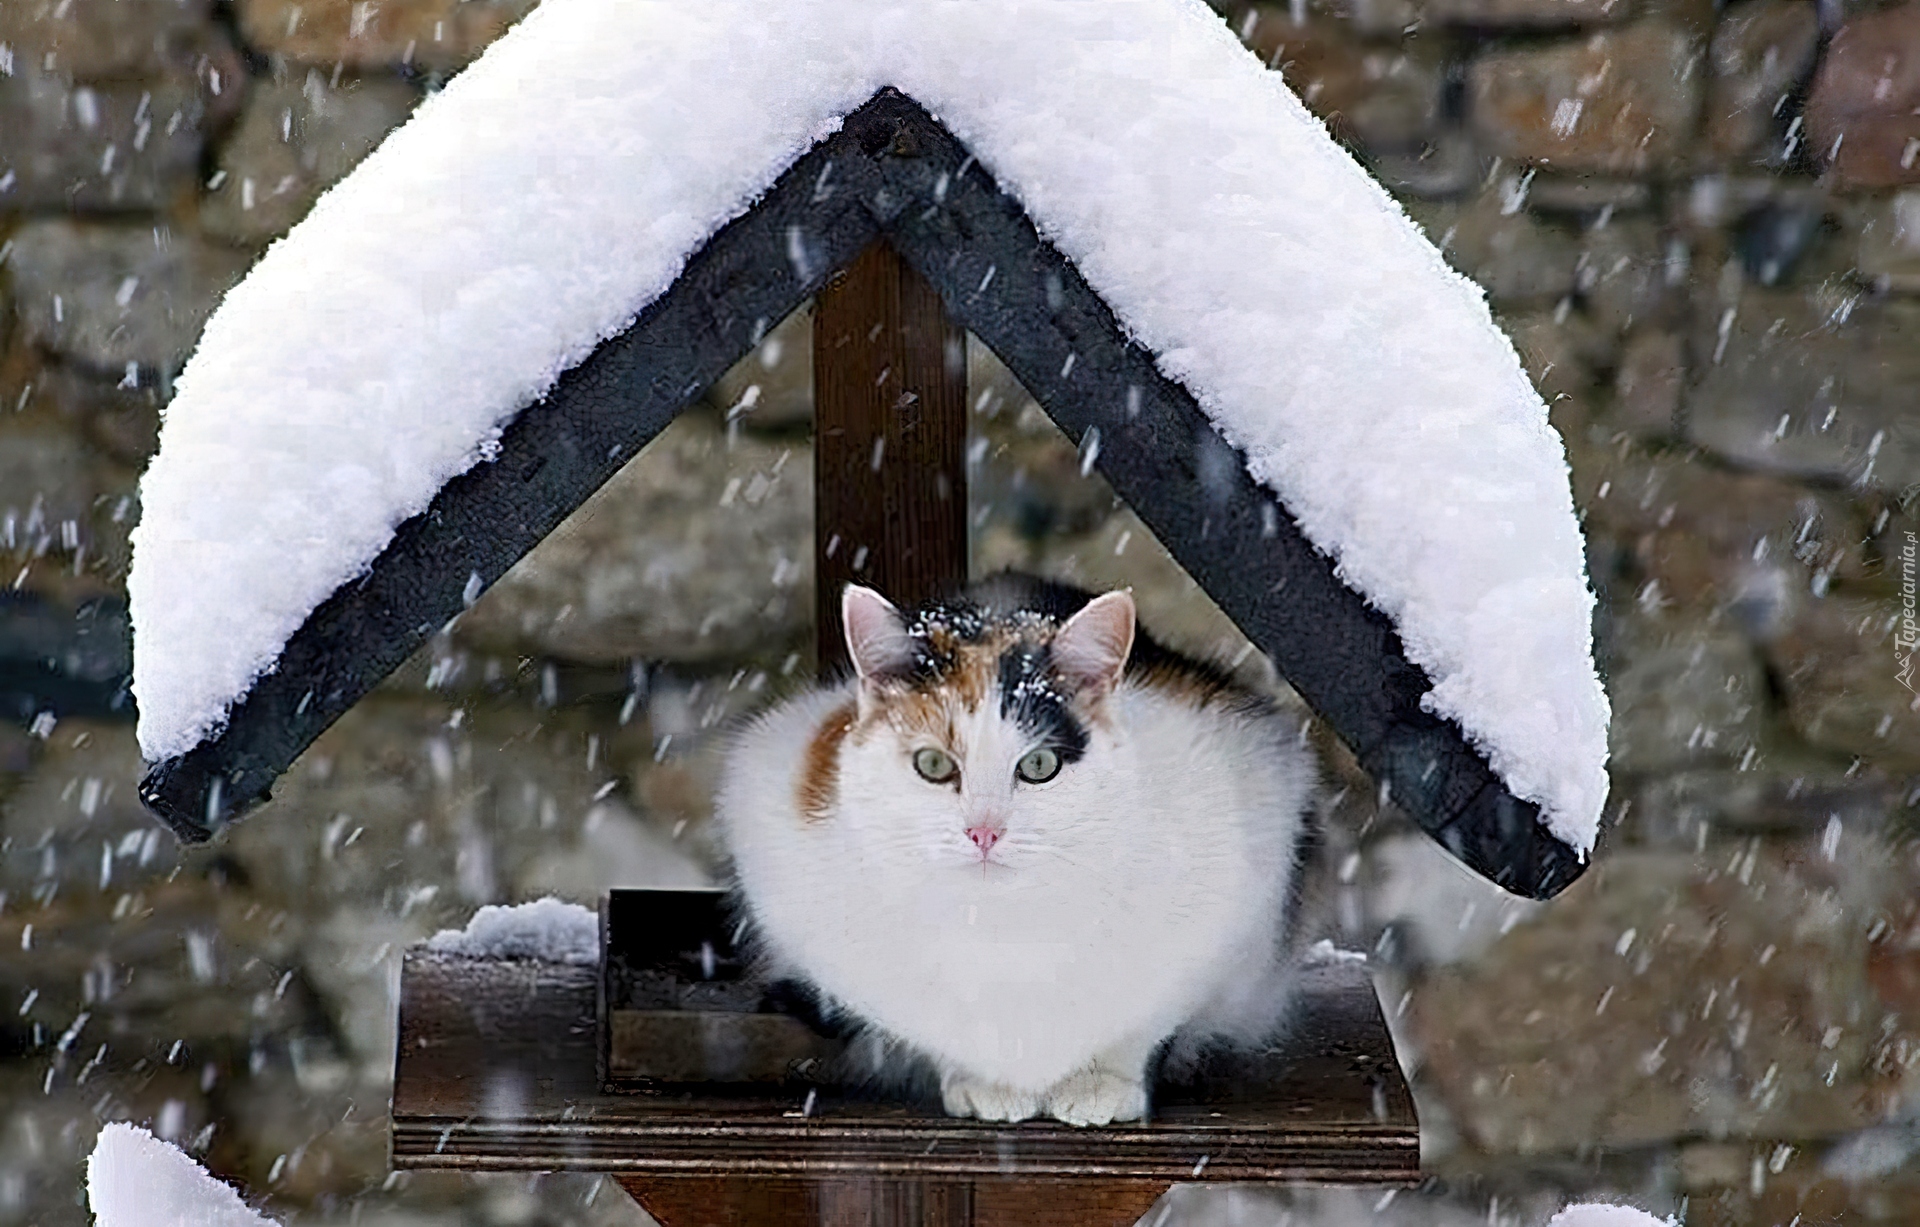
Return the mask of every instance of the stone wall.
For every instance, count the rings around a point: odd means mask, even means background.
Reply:
[[[1904,553],[1920,514],[1920,6],[1873,8],[1838,0],[1312,0],[1222,11],[1488,293],[1553,408],[1585,514],[1615,712],[1614,800],[1598,866],[1547,907],[1510,900],[1451,864],[1326,743],[1334,795],[1324,914],[1343,941],[1370,949],[1422,1104],[1431,1187],[1384,1201],[1379,1195],[1182,1192],[1165,1222],[1538,1222],[1555,1197],[1610,1192],[1697,1224],[1920,1223],[1920,718],[1895,640]],[[300,1223],[634,1224],[640,1214],[595,1180],[388,1176],[384,1129],[396,951],[486,902],[704,879],[713,729],[811,669],[808,323],[791,319],[563,529],[311,750],[264,809],[213,847],[183,851],[142,815],[124,693],[127,534],[170,380],[220,293],[420,99],[531,6],[519,0],[7,0],[0,8],[0,1224],[79,1224],[78,1167],[100,1119],[148,1121]],[[1027,567],[1093,585],[1135,584],[1150,628],[1273,685],[1268,670],[1012,381],[976,346],[975,565]]]

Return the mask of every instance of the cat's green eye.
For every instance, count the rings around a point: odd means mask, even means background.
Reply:
[[[950,755],[940,749],[930,747],[917,750],[913,757],[913,764],[920,777],[932,783],[948,783],[958,775],[958,765]]]
[[[1032,751],[1020,759],[1016,767],[1016,773],[1021,780],[1035,784],[1044,783],[1056,777],[1062,766],[1059,754],[1053,749],[1043,747]]]

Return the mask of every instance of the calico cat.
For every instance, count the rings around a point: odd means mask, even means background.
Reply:
[[[1006,575],[908,615],[868,588],[848,586],[842,606],[854,678],[783,702],[740,731],[728,752],[716,809],[744,903],[773,974],[800,977],[883,1041],[870,1050],[930,1062],[947,1113],[1008,1122],[1044,1115],[1085,1126],[1145,1117],[1151,1066],[1168,1044],[1193,1053],[1218,1040],[1259,1041],[1278,1028],[1296,961],[1293,896],[1317,771],[1295,723],[1215,670],[1177,656],[1138,633],[1129,592],[1090,593]]]

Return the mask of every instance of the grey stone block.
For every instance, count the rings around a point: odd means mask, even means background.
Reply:
[[[179,77],[146,83],[75,84],[70,78],[18,63],[13,75],[0,75],[0,209],[153,209],[164,205],[194,179],[209,126],[209,107],[197,84]]]
[[[1700,100],[1699,48],[1690,33],[1660,21],[1649,21],[1568,43],[1529,44],[1490,52],[1473,61],[1468,72],[1470,119],[1481,135],[1499,154],[1562,171],[1642,174],[1672,169],[1687,146],[1697,123]]]
[[[127,369],[172,372],[182,364],[219,299],[238,279],[251,257],[161,227],[125,224],[100,225],[61,220],[30,222],[14,235],[7,264],[15,306],[31,337],[47,348],[97,370],[124,375]]]
[[[456,640],[483,648],[604,664],[639,659],[700,663],[785,651],[802,640],[811,627],[813,611],[812,456],[810,445],[767,442],[747,433],[729,434],[710,417],[686,413],[482,597],[456,624]]]
[[[1741,464],[1807,478],[1900,490],[1920,479],[1920,424],[1913,415],[1914,389],[1920,386],[1920,303],[1901,300],[1874,302],[1817,290],[1807,294],[1751,290],[1701,320],[1694,338],[1695,363],[1701,374],[1686,407],[1688,438]]]
[[[1614,711],[1610,743],[1612,766],[1620,771],[1657,771],[1700,763],[1736,763],[1759,740],[1765,723],[1765,686],[1759,661],[1745,637],[1733,629],[1690,620],[1659,622],[1634,617],[1619,622],[1609,665],[1609,689]]]
[[[17,65],[81,80],[141,78],[176,73],[191,66],[218,37],[211,20],[212,0],[10,0],[0,7],[0,42],[11,49]]]
[[[316,69],[299,78],[257,83],[248,95],[238,126],[221,148],[215,183],[202,206],[201,221],[207,232],[242,243],[257,245],[280,235],[302,218],[324,190],[342,178],[393,129],[405,121],[420,98],[416,89],[400,81],[375,78],[333,85]]]
[[[328,66],[341,63],[353,69],[413,66],[428,69],[447,69],[464,65],[535,6],[536,0],[392,0],[374,5],[356,0],[237,0],[235,7],[240,26],[248,41],[261,49],[297,62]]]

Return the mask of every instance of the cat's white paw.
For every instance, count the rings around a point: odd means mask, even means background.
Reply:
[[[1094,1065],[1069,1076],[1056,1085],[1048,1094],[1047,1112],[1055,1118],[1077,1126],[1102,1126],[1118,1121],[1140,1120],[1147,1115],[1148,1103],[1147,1090],[1143,1082]]]
[[[949,1073],[943,1077],[941,1086],[944,1110],[951,1116],[976,1118],[991,1121],[1015,1122],[1030,1119],[1041,1114],[1043,1109],[1041,1095],[1000,1084],[981,1080],[962,1074]]]

